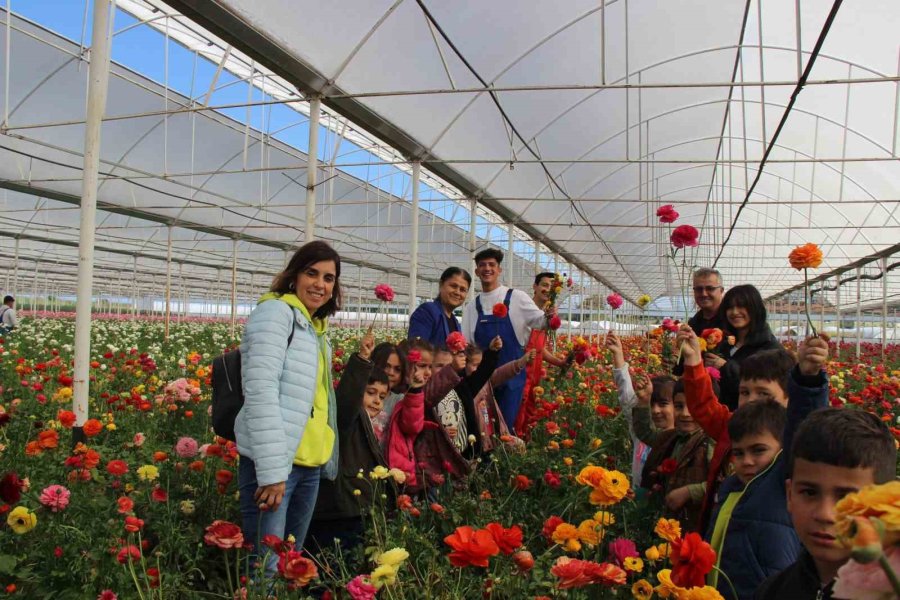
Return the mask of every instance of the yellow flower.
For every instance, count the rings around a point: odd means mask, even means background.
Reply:
[[[681,537],[681,529],[679,521],[675,519],[670,519],[660,518],[655,527],[654,532],[662,538],[670,542],[672,542]]]
[[[195,505],[193,501],[189,500],[184,500],[180,502],[180,509],[183,514],[188,515],[192,515],[195,511]]]
[[[107,424],[105,428],[109,431],[113,431],[116,430],[116,426],[115,423],[111,422]]]
[[[391,468],[388,472],[389,474],[394,480],[398,484],[403,484],[406,480],[406,476],[405,472],[397,468]]]
[[[567,523],[562,523],[556,527],[552,535],[552,540],[556,543],[563,547],[566,552],[576,552],[581,549],[581,545],[579,541],[579,531],[575,526]]]
[[[705,339],[703,338],[698,338],[698,340],[699,346],[701,351],[706,351],[708,347],[708,345]]]
[[[370,479],[384,479],[389,476],[389,469],[383,466],[377,465],[369,474]]]
[[[593,515],[593,520],[600,524],[604,526],[609,526],[615,524],[616,520],[614,515],[608,512],[604,511],[598,511]]]
[[[654,368],[661,366],[661,361],[660,357],[656,354],[648,354],[648,362],[651,367]]]
[[[361,490],[357,489],[354,489],[352,493],[355,497],[361,496]]]
[[[378,590],[385,585],[392,585],[396,580],[398,572],[396,567],[391,565],[379,565],[370,575],[370,581]]]
[[[626,557],[623,562],[623,565],[625,569],[632,572],[639,573],[643,570],[644,565],[642,560],[637,557]]]
[[[645,551],[645,556],[649,561],[654,562],[660,559],[660,554],[659,550],[656,546],[652,546]]]
[[[678,594],[678,600],[724,600],[723,597],[716,588],[706,585],[708,586],[690,588]]]
[[[646,307],[652,300],[651,296],[644,294],[637,298],[637,303],[640,308]]]
[[[394,567],[398,566],[403,562],[409,558],[409,552],[402,548],[394,548],[380,554],[374,561],[379,565],[386,565]]]
[[[645,579],[641,579],[634,583],[631,589],[634,600],[649,600],[652,598],[654,591],[652,585]]]
[[[534,394],[539,397],[539,396],[543,395],[544,391],[544,388],[540,386],[535,386],[533,389]]]
[[[657,572],[657,578],[660,584],[660,585],[655,588],[660,597],[665,598],[674,597],[672,598],[680,599],[687,590],[674,584],[671,579],[671,569],[665,569]]]
[[[573,459],[570,457],[564,457],[563,461],[566,466],[572,466],[574,463]]]
[[[153,481],[157,479],[159,475],[159,471],[157,467],[152,465],[145,465],[137,469],[137,473],[140,479],[146,481]]]
[[[27,508],[23,506],[18,506],[10,512],[7,518],[7,523],[12,530],[17,534],[21,535],[30,531],[36,526],[37,522],[36,514],[32,512]]]
[[[602,444],[602,439],[598,438],[594,438],[591,443],[591,448],[594,450],[599,449]]]
[[[592,519],[588,519],[581,522],[577,529],[579,540],[591,547],[597,546],[602,540],[604,536],[603,528],[597,522]]]
[[[671,547],[669,543],[665,543],[657,544],[657,549],[662,558],[669,558],[671,554]]]
[[[622,500],[628,493],[630,486],[628,479],[623,473],[616,471],[607,471],[605,476],[599,486],[595,487],[590,495],[589,500],[594,505],[606,506],[616,504]]]

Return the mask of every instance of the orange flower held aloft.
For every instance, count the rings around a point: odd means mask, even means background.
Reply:
[[[789,255],[790,266],[798,270],[806,268],[814,268],[819,267],[823,259],[823,253],[815,243],[807,243],[792,250]]]

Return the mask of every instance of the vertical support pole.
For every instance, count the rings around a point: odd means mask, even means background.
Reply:
[[[841,294],[840,290],[841,284],[841,278],[839,273],[836,276],[835,304],[837,323],[837,361],[841,360],[840,354],[843,341],[842,314],[841,303]]]
[[[11,37],[11,0],[6,0],[5,56],[4,85],[4,110],[2,126],[4,130],[8,127],[8,123],[10,104],[9,98],[10,94],[10,73]]]
[[[180,324],[187,315],[186,298],[186,292],[183,274],[183,261],[179,263],[179,267],[178,271],[181,295],[180,304],[181,304],[180,309],[178,312],[178,323]]]
[[[132,290],[132,317],[135,318],[137,314],[138,301],[137,282],[136,271],[137,273],[137,256],[136,253],[133,257],[132,284],[131,288]]]
[[[573,310],[572,303],[573,305],[573,294],[570,293],[568,296],[568,315],[567,334],[571,341],[572,332]],[[574,272],[571,272],[571,265],[569,265],[570,272],[569,276],[573,278],[574,282]]]
[[[357,309],[357,336],[361,335],[362,317],[362,303],[363,299],[362,276],[362,266],[358,264],[358,286]]]
[[[109,70],[110,46],[110,0],[95,0],[93,8],[93,27],[90,65],[89,69],[87,110],[85,129],[84,156],[80,214],[78,277],[77,282],[75,328],[75,349],[73,383],[73,411],[77,417],[73,432],[73,442],[85,440],[82,427],[88,417],[91,312],[97,199],[102,117],[105,110]]]
[[[307,173],[305,241],[309,242],[315,239],[316,178],[317,177],[319,121],[321,106],[321,98],[315,97],[309,101],[310,112],[309,123]]]
[[[172,232],[173,228],[171,224],[168,226],[167,249],[166,267],[165,292],[165,304],[164,327],[164,339],[168,340],[170,328],[171,304],[171,270],[172,248]]]
[[[857,266],[856,271],[856,357],[859,361],[861,349],[861,306],[861,268]]]
[[[470,259],[473,264],[477,246],[477,201],[474,197],[469,200],[470,221],[469,236],[469,245]]]
[[[514,269],[515,264],[514,257],[514,226],[512,222],[507,224],[508,235],[507,256],[506,260],[507,264],[508,274],[507,279],[509,288],[515,288]]]
[[[412,204],[411,208],[412,212],[410,258],[409,300],[409,315],[415,310],[417,303],[416,295],[417,287],[418,257],[419,227],[419,204],[420,170],[421,165],[418,161],[411,164],[412,170]]]
[[[232,261],[231,294],[231,335],[233,339],[236,331],[237,305],[237,265],[238,255],[237,248],[238,240],[233,238]]]
[[[825,282],[823,281],[821,285],[821,289],[819,298],[820,304],[820,309],[821,321],[819,331],[822,332],[825,330],[825,302],[826,298],[825,293]]]
[[[882,361],[884,363],[887,343],[887,308],[888,286],[888,281],[887,256],[881,258],[882,282],[882,337],[882,346],[881,351]]]
[[[540,256],[540,243],[537,239],[534,242],[534,257],[535,255],[534,264],[534,270],[536,275],[542,272]]]
[[[18,299],[18,283],[19,279],[18,275],[19,271],[19,252],[20,240],[17,236],[15,239],[14,256],[14,268],[13,283],[12,288],[13,292],[12,295]]]

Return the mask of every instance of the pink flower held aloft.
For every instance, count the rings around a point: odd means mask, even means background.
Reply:
[[[39,500],[41,504],[47,507],[53,512],[59,512],[63,510],[68,506],[71,492],[63,486],[55,484],[49,486],[42,491]]]
[[[694,227],[690,225],[680,225],[671,233],[671,242],[674,247],[678,249],[686,247],[695,247],[699,245],[699,231]]]
[[[668,224],[676,221],[679,217],[679,213],[674,209],[673,205],[669,204],[658,208],[656,214],[660,222]]]
[[[376,298],[384,302],[392,302],[395,296],[394,291],[390,285],[381,283],[375,286],[375,292]]]
[[[178,456],[182,458],[191,458],[197,455],[199,451],[199,446],[197,441],[190,437],[180,437],[175,445],[175,451]]]
[[[614,310],[615,310],[621,307],[623,303],[623,299],[618,293],[612,293],[607,296],[606,301],[609,306]]]
[[[377,590],[375,586],[370,583],[364,575],[358,575],[345,586],[347,590],[353,600],[374,600],[376,596]]]

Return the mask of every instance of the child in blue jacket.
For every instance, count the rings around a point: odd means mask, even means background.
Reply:
[[[800,553],[801,545],[791,522],[786,503],[787,454],[781,449],[790,447],[794,433],[802,420],[814,410],[828,406],[829,386],[823,369],[828,356],[828,344],[819,338],[810,338],[801,343],[797,364],[787,376],[787,411],[777,399],[762,400],[745,404],[734,413],[728,425],[735,472],[722,483],[716,495],[716,503],[707,537],[717,554],[717,566],[727,578],[714,569],[708,577],[708,583],[716,587],[725,598],[749,599],[765,579],[792,564]]]

